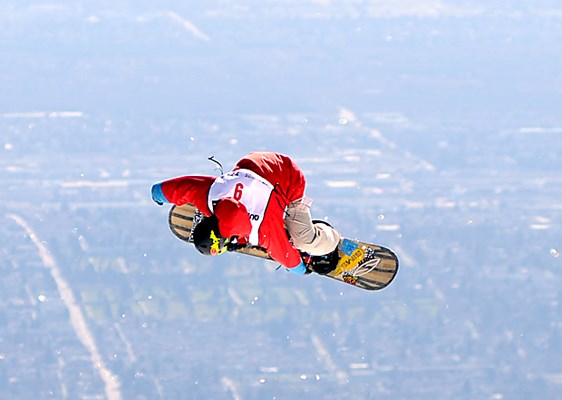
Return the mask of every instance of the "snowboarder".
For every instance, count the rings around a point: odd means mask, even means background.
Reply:
[[[239,246],[249,244],[263,247],[272,258],[296,274],[303,274],[308,271],[301,257],[300,251],[315,256],[325,255],[336,251],[340,238],[339,232],[327,224],[316,224],[311,221],[310,200],[304,196],[306,181],[302,171],[291,158],[283,154],[268,152],[252,152],[238,161],[233,170],[218,177],[206,176],[186,176],[170,179],[153,185],[151,190],[152,198],[157,204],[172,203],[179,206],[190,203],[205,215],[204,220],[197,225],[193,232],[193,238],[196,248],[205,255],[216,255],[221,254],[234,244]]]

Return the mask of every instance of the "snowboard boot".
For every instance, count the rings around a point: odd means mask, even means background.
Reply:
[[[315,272],[322,275],[326,275],[336,269],[339,261],[339,252],[337,246],[333,251],[327,254],[321,255],[310,256],[310,268]],[[333,229],[333,226],[327,222],[323,220],[318,220],[316,219],[312,221],[315,224],[324,224],[329,226]]]

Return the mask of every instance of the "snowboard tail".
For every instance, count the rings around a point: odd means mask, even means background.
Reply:
[[[362,242],[342,237],[338,246],[338,256],[333,258],[332,265],[328,268],[331,272],[321,275],[367,290],[379,290],[389,285],[397,275],[399,262],[393,251],[385,247]],[[188,204],[183,206],[173,206],[169,213],[168,220],[170,228],[174,235],[184,242],[193,243],[191,233],[195,226],[203,219],[203,215],[193,206]],[[265,259],[272,260],[265,249],[255,246],[248,246],[234,250],[235,252]],[[314,256],[311,260],[305,260],[314,271]]]

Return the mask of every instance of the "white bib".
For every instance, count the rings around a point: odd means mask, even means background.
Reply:
[[[208,195],[208,207],[214,214],[214,206],[220,199],[230,197],[240,202],[246,207],[252,227],[249,242],[253,245],[259,245],[259,237],[258,232],[264,217],[265,211],[269,202],[273,189],[273,185],[252,171],[244,169],[239,169],[227,173],[217,178],[211,186]]]

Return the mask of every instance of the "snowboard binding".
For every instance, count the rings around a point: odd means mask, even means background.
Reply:
[[[325,255],[316,256],[312,256],[308,254],[303,254],[303,260],[305,264],[310,272],[314,272],[321,275],[325,275],[335,270],[338,264],[339,258],[338,249],[333,250],[335,251]]]

